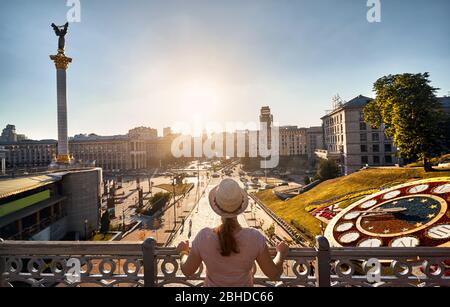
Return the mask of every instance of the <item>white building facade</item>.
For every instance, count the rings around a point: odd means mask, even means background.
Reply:
[[[348,102],[336,106],[334,110],[322,118],[324,133],[325,150],[317,150],[316,154],[319,158],[335,160],[340,166],[343,174],[347,175],[357,171],[366,166],[394,166],[400,162],[396,155],[397,150],[391,139],[385,135],[384,126],[377,129],[372,127],[364,121],[364,108],[372,99],[361,95]]]

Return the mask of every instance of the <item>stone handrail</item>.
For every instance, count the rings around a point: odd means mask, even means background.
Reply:
[[[21,286],[43,287],[60,286],[74,287],[79,286],[103,286],[110,287],[119,286],[158,287],[184,285],[182,286],[202,286],[204,278],[203,265],[194,276],[186,277],[181,273],[178,255],[174,248],[157,248],[154,239],[147,239],[144,243],[128,242],[60,242],[0,241],[0,287]],[[283,275],[276,281],[271,281],[263,276],[255,264],[255,284],[270,287],[343,287],[347,286],[364,287],[403,286],[450,286],[450,248],[330,248],[326,238],[318,236],[315,248],[297,248],[290,251],[285,262]]]

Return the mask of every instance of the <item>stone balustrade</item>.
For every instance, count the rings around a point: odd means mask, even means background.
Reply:
[[[203,285],[204,275],[203,266],[194,276],[186,277],[181,273],[178,255],[174,248],[158,248],[153,239],[147,239],[144,243],[128,242],[52,242],[6,241],[0,242],[0,287],[22,286],[43,287],[63,286],[70,287],[85,286],[122,287],[165,287],[188,286],[199,287]],[[381,287],[404,286],[423,287],[450,286],[450,248],[330,248],[326,238],[318,236],[315,248],[297,248],[290,251],[286,261],[283,275],[276,281],[271,281],[263,276],[255,264],[255,285],[269,287]]]

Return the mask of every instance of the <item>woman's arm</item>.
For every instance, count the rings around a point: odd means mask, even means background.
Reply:
[[[266,246],[264,250],[261,254],[257,259],[258,264],[263,272],[268,278],[272,280],[276,280],[280,278],[280,277],[283,272],[283,264],[289,250],[289,248],[287,244],[283,242],[278,245],[277,250],[277,256],[272,260],[268,247]]]
[[[180,261],[181,269],[184,275],[188,277],[194,275],[198,270],[202,262],[202,261],[201,257],[194,252],[190,252],[189,244],[189,240],[185,242],[181,242],[178,247],[177,250],[180,254],[181,259]]]

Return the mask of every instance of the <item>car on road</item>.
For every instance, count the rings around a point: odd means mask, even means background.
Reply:
[[[442,160],[439,164],[438,167],[441,168],[450,168],[450,159],[444,159],[446,160]]]
[[[222,177],[218,174],[216,173],[211,176],[214,178],[218,178]]]

